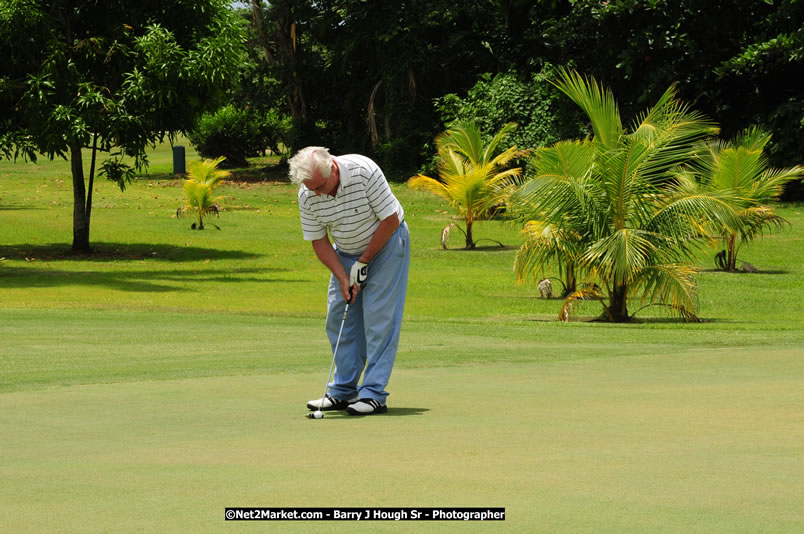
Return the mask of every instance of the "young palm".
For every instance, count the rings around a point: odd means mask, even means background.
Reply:
[[[556,86],[582,108],[590,120],[594,134],[592,139],[572,144],[561,142],[538,155],[533,176],[512,199],[513,209],[525,221],[539,221],[560,231],[562,235],[577,236],[577,251],[572,254],[575,270],[588,286],[568,296],[560,317],[567,320],[572,305],[577,299],[594,298],[602,303],[608,321],[629,321],[628,298],[640,297],[649,303],[666,305],[684,317],[694,320],[696,308],[695,270],[687,263],[700,242],[700,227],[697,221],[715,218],[730,219],[729,207],[717,199],[704,195],[667,198],[666,193],[674,168],[690,159],[697,141],[717,131],[714,125],[698,113],[690,111],[676,99],[674,87],[669,88],[655,106],[639,117],[629,132],[623,127],[613,95],[594,80],[563,69]],[[521,261],[522,275],[537,264]],[[550,259],[543,252],[540,259]]]
[[[226,177],[230,176],[230,172],[217,169],[218,165],[225,160],[224,155],[213,160],[209,159],[202,161],[193,161],[188,163],[188,178],[184,180],[183,190],[185,194],[186,204],[176,212],[180,214],[187,212],[195,212],[198,217],[198,230],[204,230],[204,216],[211,213],[218,213],[217,203],[220,197],[213,197],[213,193]]]
[[[735,271],[738,250],[742,244],[751,240],[768,228],[779,227],[786,223],[768,204],[782,193],[784,184],[803,175],[804,167],[799,166],[785,169],[770,169],[763,150],[772,136],[755,126],[742,132],[730,142],[713,142],[702,145],[697,158],[687,170],[680,172],[678,178],[680,191],[704,194],[721,194],[737,213],[737,220],[730,224],[726,221],[715,221],[710,227],[711,232],[721,237],[725,243],[725,249],[718,257],[722,270]]]
[[[574,220],[568,211],[560,222],[551,224],[529,219],[534,213],[534,207],[522,195],[510,208],[526,222],[523,231],[525,241],[516,254],[514,268],[519,283],[532,276],[541,276],[546,274],[546,266],[556,265],[564,288],[563,296],[566,297],[576,291],[578,268],[584,249],[584,236],[590,232],[585,218]],[[536,150],[530,161],[531,173],[542,177],[562,177],[580,184],[589,177],[594,159],[594,149],[590,141],[561,141],[550,147]]]
[[[507,168],[513,158],[518,155],[515,145],[498,153],[498,148],[504,137],[516,126],[511,122],[498,132],[487,145],[483,145],[480,131],[473,122],[456,125],[439,136],[436,141],[439,158],[438,168],[440,180],[419,174],[407,181],[410,188],[428,191],[447,199],[463,219],[466,227],[465,234],[465,245],[467,249],[475,248],[472,231],[474,221],[489,218],[493,211],[506,202],[511,193],[515,178],[521,174],[521,168]]]

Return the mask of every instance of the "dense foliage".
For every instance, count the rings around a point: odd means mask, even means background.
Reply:
[[[234,166],[247,166],[247,157],[257,155],[261,148],[268,144],[262,139],[260,128],[262,121],[247,110],[238,108],[233,105],[226,105],[212,113],[207,113],[200,117],[194,129],[189,132],[189,139],[195,146],[199,154],[208,158],[225,157],[228,164]]]
[[[501,130],[509,121],[518,125],[509,135],[507,141],[520,147],[531,148],[550,145],[561,139],[582,137],[586,134],[585,121],[581,112],[550,83],[550,78],[555,76],[555,70],[550,66],[524,80],[513,70],[493,76],[489,73],[483,74],[475,85],[469,89],[464,99],[453,92],[435,100],[435,105],[441,122],[450,125],[458,121],[474,121],[480,129],[488,134]]]
[[[765,149],[771,138],[767,132],[752,126],[728,142],[715,140],[702,144],[691,163],[678,171],[675,177],[677,191],[681,194],[703,195],[722,193],[722,201],[727,202],[737,215],[732,225],[727,221],[712,221],[704,229],[712,238],[722,240],[725,248],[716,255],[716,262],[722,270],[735,271],[737,267],[737,254],[741,245],[755,238],[765,230],[781,227],[786,221],[777,215],[770,204],[782,194],[784,184],[804,175],[804,167],[798,166],[783,169],[769,168]]]
[[[330,146],[334,152],[363,151],[396,169],[416,170],[433,155],[432,139],[455,119],[477,110],[479,124],[490,133],[509,121],[522,122],[516,141],[546,143],[568,137],[566,129],[575,127],[572,115],[566,116],[543,81],[545,64],[568,65],[592,75],[614,91],[625,116],[632,116],[658,99],[675,82],[679,97],[718,122],[727,138],[752,124],[761,124],[774,135],[767,149],[773,166],[794,166],[804,151],[804,87],[797,80],[804,65],[804,3],[794,0],[694,2],[666,0],[620,0],[605,2],[590,0],[502,0],[461,2],[409,0],[394,2],[367,2],[359,0],[278,0],[270,3],[252,0],[252,12],[261,31],[255,37],[265,69],[276,81],[274,101],[281,102],[294,123],[293,147],[314,143]],[[514,105],[518,97],[535,105],[527,111]]]
[[[513,198],[511,208],[528,226],[528,239],[517,256],[515,267],[519,277],[533,275],[552,262],[558,262],[563,270],[584,284],[567,297],[560,318],[568,321],[573,303],[581,299],[597,299],[603,305],[605,319],[618,322],[629,321],[633,315],[628,302],[638,297],[646,304],[665,305],[687,319],[694,319],[697,308],[695,270],[690,261],[701,242],[700,224],[712,220],[738,224],[732,209],[719,193],[683,192],[672,187],[675,169],[692,161],[696,151],[696,143],[716,133],[718,129],[709,119],[679,101],[674,87],[668,88],[655,105],[636,117],[631,127],[625,126],[613,94],[595,80],[570,71],[562,71],[557,86],[589,116],[594,136],[581,142],[563,141],[537,152],[530,179]]]
[[[438,179],[420,174],[407,181],[410,188],[428,191],[444,198],[455,208],[465,224],[465,249],[473,249],[476,245],[472,232],[474,221],[490,218],[494,212],[506,203],[516,184],[516,179],[521,173],[521,168],[510,166],[517,155],[517,145],[510,146],[506,143],[509,133],[517,127],[513,122],[505,125],[485,143],[481,131],[474,122],[458,123],[436,138],[438,153]],[[442,231],[442,246],[446,247],[446,236],[452,224]]]
[[[137,170],[147,165],[146,148],[172,132],[190,129],[196,116],[223,96],[223,86],[237,82],[242,48],[241,27],[225,0],[143,2],[75,0],[66,3],[43,0],[2,0],[0,10],[0,155],[36,159],[37,153],[71,160],[74,196],[73,251],[89,251],[89,234],[96,152],[108,151],[113,156],[104,163],[100,171],[123,187],[134,175],[134,170],[123,157],[132,157]],[[88,182],[84,176],[83,149],[89,149],[92,155]]]

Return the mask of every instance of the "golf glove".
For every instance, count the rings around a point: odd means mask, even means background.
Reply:
[[[350,286],[357,285],[361,287],[365,282],[367,278],[368,269],[368,265],[357,260],[351,267],[350,280]]]

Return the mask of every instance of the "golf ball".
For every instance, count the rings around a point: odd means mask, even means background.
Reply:
[[[323,414],[320,410],[315,412],[314,412],[313,416],[315,419],[319,419],[323,418]]]

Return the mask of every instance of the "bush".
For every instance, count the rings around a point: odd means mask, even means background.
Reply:
[[[516,144],[519,149],[524,149],[548,146],[562,139],[585,137],[587,133],[585,127],[586,121],[578,108],[567,99],[548,81],[554,77],[553,67],[547,64],[540,72],[532,75],[525,81],[514,71],[494,75],[485,73],[468,92],[465,99],[450,93],[436,100],[436,109],[446,128],[460,121],[473,120],[482,131],[487,133],[500,131],[508,122],[515,122],[519,127],[507,137],[508,144]]]
[[[243,166],[247,165],[246,157],[254,154],[257,149],[256,145],[260,136],[259,131],[259,123],[251,118],[247,110],[236,108],[232,105],[227,105],[212,113],[207,113],[201,116],[194,129],[189,135],[189,139],[195,146],[200,155],[206,158],[226,157],[227,166]]]
[[[247,109],[239,109],[230,104],[219,109],[215,112],[204,114],[198,121],[194,129],[189,135],[189,139],[203,157],[213,159],[225,155],[227,166],[244,166],[248,164],[246,157],[259,155],[268,145],[266,140],[265,123]]]
[[[262,123],[259,128],[261,138],[259,143],[264,147],[270,149],[274,154],[279,155],[288,150],[291,145],[292,126],[292,121],[290,117],[281,113],[274,109],[270,109],[264,116]]]

